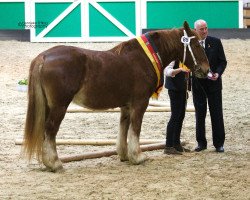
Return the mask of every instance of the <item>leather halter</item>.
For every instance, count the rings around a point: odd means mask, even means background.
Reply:
[[[183,30],[184,34],[181,38],[181,41],[184,45],[184,50],[183,59],[182,63],[184,64],[186,59],[186,50],[188,46],[189,53],[190,52],[193,59],[193,61],[196,67],[197,65],[197,63],[191,47],[190,44],[191,39],[195,38],[195,36],[189,37],[188,36],[185,30]]]

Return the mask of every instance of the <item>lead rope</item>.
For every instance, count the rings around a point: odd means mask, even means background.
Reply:
[[[195,57],[194,57],[192,49],[190,45],[190,40],[193,38],[195,38],[195,36],[189,37],[188,36],[185,30],[183,30],[184,34],[181,39],[181,41],[184,45],[183,62],[181,63],[182,67],[182,68],[186,65],[184,65],[186,58],[186,50],[188,45],[188,48],[191,54],[195,65],[197,65],[197,63]],[[183,123],[182,133],[181,135],[183,136],[185,132],[184,130],[186,122],[186,112],[189,95],[188,94],[188,90],[190,86],[189,85],[189,74],[188,72],[185,76],[186,85],[186,89],[185,92],[186,96],[185,101],[186,99],[185,106],[185,115]],[[183,146],[186,144],[181,145]],[[182,149],[185,151],[184,149],[186,148]]]
[[[182,131],[181,130],[182,134],[180,135],[184,136],[185,134],[185,130],[184,132],[186,125],[186,116],[187,112],[186,112],[188,100],[189,98],[189,92],[188,94],[189,90],[189,86],[190,87],[192,86],[188,84],[190,83],[189,81],[190,77],[190,73],[186,73],[185,76],[186,85],[185,96],[186,94],[185,98],[186,102],[185,103],[185,118],[184,116]],[[187,151],[184,149],[187,149],[183,147],[183,146],[187,145],[186,144],[185,140],[184,142],[180,142],[182,143],[182,147],[184,152]]]

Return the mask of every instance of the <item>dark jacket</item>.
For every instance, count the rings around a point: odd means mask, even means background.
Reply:
[[[187,85],[186,81],[187,82],[185,77],[185,73],[183,72],[178,73],[175,77],[171,77],[167,76],[165,78],[165,88],[169,89],[167,90],[182,91],[187,89]],[[174,66],[173,69],[177,69],[179,67],[179,63],[180,62],[176,61]]]
[[[212,92],[217,90],[221,90],[222,88],[222,81],[221,76],[223,73],[227,65],[227,62],[222,44],[220,39],[214,37],[208,36],[207,37],[205,41],[205,52],[206,54],[210,65],[210,69],[211,69],[213,73],[217,73],[219,74],[219,78],[215,81],[208,79],[198,79],[194,78],[193,81],[193,85],[194,87],[196,83],[197,85],[197,79],[200,83],[200,84],[207,88],[208,93],[209,92]]]

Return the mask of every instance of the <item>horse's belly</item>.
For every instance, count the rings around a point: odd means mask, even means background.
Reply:
[[[82,87],[75,96],[73,100],[73,102],[80,106],[85,107],[91,109],[97,109],[95,110],[102,109],[100,110],[106,109],[120,107],[125,106],[129,101],[129,95],[128,91],[122,90],[117,90],[117,88],[113,88],[107,89],[98,87],[90,88],[86,89],[88,88]]]

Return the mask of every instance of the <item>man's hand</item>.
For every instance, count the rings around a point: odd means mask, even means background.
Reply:
[[[219,75],[218,73],[213,73],[209,72],[207,78],[208,76],[208,79],[215,81],[218,79]]]

